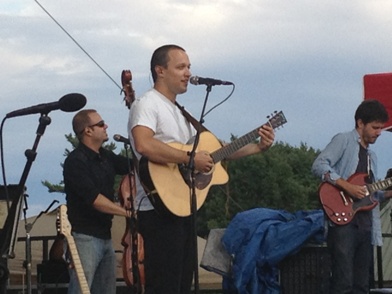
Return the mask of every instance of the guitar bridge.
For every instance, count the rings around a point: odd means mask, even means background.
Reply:
[[[341,196],[345,206],[349,205],[348,204],[348,202],[345,196],[343,191],[339,191],[341,192],[339,193]]]

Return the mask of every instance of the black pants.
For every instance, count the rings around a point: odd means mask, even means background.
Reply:
[[[191,231],[191,217],[179,217],[172,215],[160,215],[154,210],[144,212],[142,211],[138,212],[139,230],[144,240],[144,253],[145,255],[144,264],[146,283],[145,288],[146,294],[186,294],[191,293],[194,260],[193,239]]]
[[[371,232],[369,231],[358,229],[354,224],[348,224],[346,225],[329,227],[328,238],[328,248],[331,254],[332,264],[332,270],[330,294],[364,294],[369,292],[369,277],[371,262],[372,247],[371,242]]]
[[[4,294],[7,293],[7,283],[9,276],[9,271],[7,267],[7,259],[3,258],[0,257],[0,294]]]

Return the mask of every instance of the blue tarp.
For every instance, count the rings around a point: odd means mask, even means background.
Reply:
[[[281,210],[276,210],[264,208],[257,208],[237,214],[230,223],[222,238],[222,243],[227,252],[233,257],[232,273],[231,277],[224,277],[223,286],[225,293],[253,294],[280,294],[280,289],[278,279],[278,263],[286,257],[299,251],[304,244],[312,241],[313,243],[320,244],[324,242],[324,216],[322,210],[302,211],[291,213]]]

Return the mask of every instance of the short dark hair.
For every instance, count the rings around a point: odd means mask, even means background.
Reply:
[[[89,114],[98,112],[94,109],[84,109],[75,114],[73,118],[72,123],[73,130],[80,142],[83,137],[83,132],[86,127],[90,125],[91,121],[90,122],[90,117]]]
[[[357,126],[357,122],[360,118],[364,124],[370,123],[375,121],[384,123],[388,121],[389,117],[387,111],[382,103],[381,104],[378,100],[372,99],[368,99],[370,100],[364,100],[358,107],[355,114],[355,118],[356,128]]]
[[[150,68],[154,84],[156,82],[157,76],[155,69],[156,66],[162,66],[167,69],[167,64],[169,60],[168,53],[171,50],[176,49],[181,50],[185,52],[185,50],[181,47],[177,45],[171,44],[167,44],[169,45],[164,45],[156,49],[153,54],[151,60],[150,64]]]

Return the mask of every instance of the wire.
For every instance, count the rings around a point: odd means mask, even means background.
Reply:
[[[228,96],[220,102],[216,104],[216,105],[212,107],[204,114],[203,118],[205,117],[213,110],[217,107],[219,106],[228,100],[232,95],[235,89],[235,85],[233,84],[232,90]]]
[[[64,33],[66,33],[69,38],[89,57],[98,67],[121,91],[122,89],[122,87],[106,72],[90,54],[73,38],[65,29],[49,12],[36,0],[34,0],[49,17],[62,29]]]
[[[37,0],[34,0],[47,15],[62,29],[64,33],[66,33],[69,38],[88,56],[98,67],[120,90],[124,89],[104,70],[92,56],[77,42],[66,30]],[[233,83],[233,87],[231,93],[223,100],[222,101],[211,108],[205,113],[204,117],[206,116],[213,110],[220,105],[228,100],[232,95],[235,89],[235,85]]]

